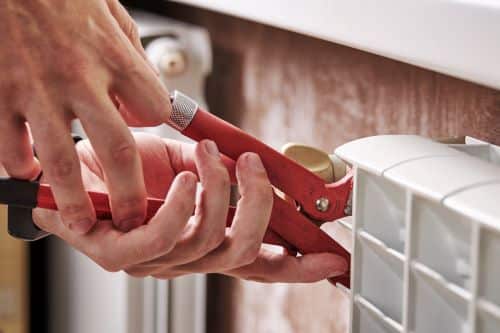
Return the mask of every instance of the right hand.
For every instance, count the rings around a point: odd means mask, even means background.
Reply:
[[[43,167],[47,182],[51,184],[62,219],[69,229],[79,234],[87,233],[95,222],[95,212],[82,184],[80,164],[70,134],[70,121],[79,118],[93,146],[105,176],[105,181],[110,193],[114,222],[122,230],[129,230],[143,223],[146,209],[146,192],[139,154],[127,124],[135,126],[151,126],[161,124],[168,119],[171,109],[168,93],[145,58],[135,24],[118,0],[36,0],[30,1],[0,0],[0,30],[3,36],[0,51],[0,161],[10,176],[23,179],[34,179]],[[30,145],[30,128],[40,163],[35,159]]]

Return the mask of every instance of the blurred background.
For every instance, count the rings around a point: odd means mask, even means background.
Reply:
[[[215,1],[214,10],[204,9],[210,1],[179,1],[196,5],[165,1],[124,1],[138,21],[142,39],[151,60],[160,70],[162,79],[169,89],[179,89],[201,101],[210,111],[251,133],[277,149],[287,142],[301,142],[331,152],[340,144],[365,136],[386,133],[416,133],[432,137],[445,137],[467,134],[499,145],[500,93],[491,88],[395,60],[347,46],[309,34],[296,33],[281,23],[279,28],[224,9],[223,2]],[[168,281],[131,278],[122,273],[108,273],[52,236],[30,244],[9,238],[6,231],[5,210],[1,210],[0,225],[0,333],[89,332],[145,333],[260,332],[347,332],[349,320],[348,299],[325,282],[305,285],[265,284],[241,281],[218,275],[194,276]],[[166,127],[151,129],[140,129],[168,137],[180,138]],[[308,6],[305,2],[295,3],[281,2],[281,7]],[[255,5],[265,12],[265,1]],[[396,34],[392,43],[403,43]],[[232,1],[236,8],[245,1]],[[284,22],[278,14],[276,21]]]

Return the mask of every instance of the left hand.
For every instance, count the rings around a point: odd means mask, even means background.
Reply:
[[[249,159],[260,159],[254,154],[245,154],[236,162],[236,174],[242,196],[231,228],[225,228],[227,209],[229,202],[229,175],[220,158],[206,153],[205,142],[191,145],[142,134],[136,134],[135,139],[142,161],[147,192],[150,197],[166,197],[166,202],[148,223],[127,232],[118,231],[111,221],[99,221],[88,234],[82,235],[73,232],[62,224],[58,212],[36,209],[34,215],[35,221],[41,228],[58,236],[88,256],[108,271],[124,270],[131,275],[137,277],[152,276],[163,280],[191,273],[210,273],[215,272],[245,279],[269,282],[312,282],[343,274],[348,266],[343,258],[330,253],[311,254],[298,257],[272,251],[262,246],[262,240],[268,224],[272,202],[272,191],[264,170],[250,166]],[[84,183],[87,190],[106,192],[104,176],[95,153],[87,140],[76,145],[82,165]],[[196,200],[196,212],[192,215],[195,202],[194,194],[178,179],[200,177],[203,190]],[[173,218],[179,213],[181,217]]]

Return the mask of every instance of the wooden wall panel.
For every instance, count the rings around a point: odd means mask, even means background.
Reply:
[[[328,150],[337,145],[361,136],[385,133],[417,133],[428,136],[471,135],[499,143],[500,137],[500,92],[471,83],[357,50],[240,19],[180,5],[168,4],[160,10],[172,17],[204,26],[208,29],[212,37],[214,52],[214,70],[207,87],[210,106],[213,110],[275,146],[290,140],[313,144]]]
[[[28,317],[29,319],[28,302],[29,291],[28,284],[28,247],[25,242],[12,238],[7,231],[7,210],[6,206],[0,204],[0,333],[27,333],[29,329]]]
[[[204,26],[209,30],[213,42],[214,58],[214,69],[207,86],[210,109],[277,148],[289,141],[307,143],[328,151],[345,142],[359,137],[387,133],[415,133],[432,137],[468,135],[500,144],[500,92],[433,72],[350,48],[232,17],[170,3],[162,4],[156,2],[137,1],[140,5],[175,18]],[[224,333],[299,332],[331,333],[347,331],[347,301],[333,288],[325,282],[308,285],[269,285],[239,281],[214,275],[210,279],[208,325],[210,332]]]

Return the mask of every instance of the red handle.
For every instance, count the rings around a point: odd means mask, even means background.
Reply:
[[[319,177],[295,162],[240,129],[217,117],[203,110],[198,108],[190,123],[181,133],[197,142],[206,139],[214,140],[222,153],[235,160],[242,154],[246,152],[254,152],[259,154],[268,173],[271,183],[299,203],[302,211],[312,218],[322,221],[330,221],[345,216],[344,209],[346,205],[351,187],[351,176],[332,184],[327,184]],[[321,198],[329,199],[329,207],[324,211],[317,210],[316,201]]]
[[[109,202],[109,196],[105,193],[88,191],[88,193],[95,209],[97,218],[101,220],[107,219],[108,220],[112,219],[111,208]],[[42,183],[39,187],[37,198],[37,207],[46,209],[57,210],[57,206],[54,199],[50,186]],[[292,252],[296,252],[296,248],[272,230],[268,229],[265,234],[264,241],[265,243],[269,244],[282,246]],[[150,220],[153,217],[164,202],[164,200],[153,198],[147,198],[147,206],[146,221]],[[235,211],[235,207],[230,207],[227,218],[227,226],[230,227],[232,223]]]

